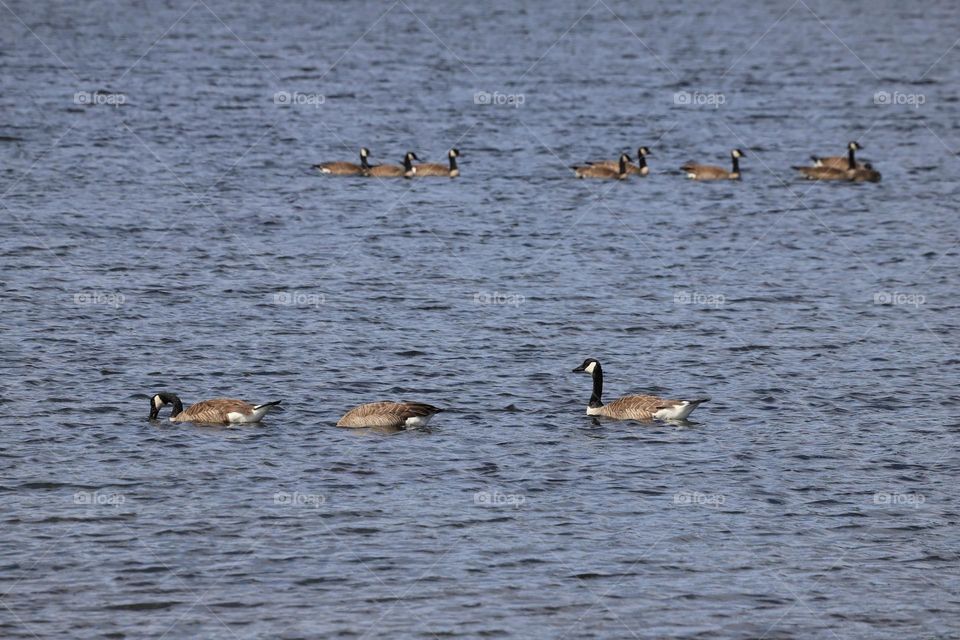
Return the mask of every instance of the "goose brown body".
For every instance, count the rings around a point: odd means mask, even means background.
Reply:
[[[591,164],[579,166],[573,166],[576,178],[616,179],[621,180],[628,178],[627,165],[630,161],[628,154],[621,154],[618,164],[616,169],[605,166]]]
[[[401,165],[388,164],[371,166],[365,175],[376,177],[404,177],[409,178],[415,176],[418,169],[411,163],[418,158],[413,152],[407,152]]]
[[[727,170],[719,166],[688,162],[680,168],[686,173],[688,178],[699,181],[722,180],[740,180],[741,176],[739,165],[739,158],[746,157],[745,153],[737,148],[731,151],[732,166],[731,170]]]
[[[861,166],[855,159],[855,152],[864,148],[856,141],[850,141],[847,146],[848,152],[847,156],[831,156],[827,157],[811,156],[815,167],[831,168],[845,170],[853,168],[857,168]]]
[[[312,167],[321,171],[321,173],[337,175],[365,175],[370,168],[367,160],[369,155],[369,150],[365,148],[361,148],[360,153],[361,164],[342,161],[323,162]]]
[[[172,405],[172,411],[169,419],[173,422],[188,422],[212,424],[225,424],[258,422],[273,406],[280,405],[280,400],[259,405],[254,405],[240,399],[226,398],[218,398],[197,402],[185,410],[179,397],[174,394],[164,392],[156,394],[151,398],[150,420],[158,418],[160,410],[167,405]]]
[[[637,164],[629,163],[626,164],[627,173],[644,177],[648,175],[650,170],[646,162],[646,156],[651,153],[647,147],[639,147],[637,155]],[[619,171],[619,160],[604,160],[602,161],[588,162],[587,165],[603,167],[614,170]]]
[[[680,400],[668,399],[650,395],[632,395],[624,396],[607,404],[602,403],[603,375],[600,362],[593,358],[587,358],[583,363],[572,371],[589,373],[593,380],[593,389],[586,413],[591,416],[600,416],[618,420],[632,420],[647,421],[655,419],[683,421],[700,404],[709,400],[709,397],[692,400]]]
[[[461,153],[455,148],[448,152],[449,165],[445,165],[438,163],[421,163],[416,166],[416,170],[415,177],[445,177],[454,178],[459,176],[460,172],[457,163],[457,159]]]
[[[360,428],[380,427],[391,428],[400,428],[410,426],[425,426],[433,415],[443,410],[429,404],[417,402],[403,402],[381,401],[359,405],[347,412],[337,423],[337,427]]]

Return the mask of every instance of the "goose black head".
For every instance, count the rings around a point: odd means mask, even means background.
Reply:
[[[405,157],[405,160],[410,161],[415,160],[419,160],[419,159],[414,152],[410,151],[408,151]]]
[[[460,153],[458,149],[456,148],[452,148],[448,153],[448,157],[453,158],[459,157]]]
[[[580,366],[572,370],[572,372],[583,372],[592,374],[599,366],[599,361],[593,358],[587,358]]]
[[[650,155],[650,151],[648,147],[643,146],[638,149],[638,156],[645,156]]]
[[[360,150],[360,155],[362,158],[366,158],[370,156],[370,151],[366,147],[362,147]]]
[[[153,420],[158,418],[160,410],[167,405],[173,405],[173,411],[171,417],[175,416],[182,411],[182,402],[175,394],[162,392],[154,395],[151,399],[151,407],[149,419]]]
[[[736,148],[732,150],[731,155],[734,159],[735,158],[747,157],[747,154],[738,148]]]
[[[852,141],[848,143],[848,149],[856,151],[857,150],[861,150],[864,148],[856,141]]]

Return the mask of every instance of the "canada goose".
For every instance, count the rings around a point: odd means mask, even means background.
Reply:
[[[259,405],[252,405],[242,400],[223,398],[214,399],[197,402],[185,410],[179,397],[174,394],[162,392],[154,395],[151,399],[151,407],[149,419],[157,419],[161,408],[169,404],[174,405],[169,419],[173,422],[189,422],[213,424],[250,423],[259,422],[264,415],[274,406],[279,405],[281,401],[275,401]]]
[[[881,179],[881,175],[878,171],[874,170],[870,163],[863,163],[863,164],[854,169],[847,171],[848,177],[849,180],[855,182],[879,182]]]
[[[646,177],[649,173],[649,168],[646,162],[646,156],[650,154],[650,150],[646,147],[638,147],[637,158],[637,165],[631,163],[627,165],[627,172]],[[616,170],[619,168],[619,161],[607,160],[602,161],[590,162],[585,163],[591,166],[600,166]]]
[[[434,414],[443,410],[428,404],[416,402],[400,402],[382,401],[359,405],[346,413],[337,423],[338,427],[360,428],[371,427],[401,428],[422,427],[426,426]]]
[[[653,396],[635,395],[625,396],[605,405],[601,400],[603,384],[603,376],[600,363],[595,358],[588,358],[572,372],[585,372],[592,375],[593,389],[586,413],[592,416],[600,416],[622,420],[648,420],[652,419],[673,420],[684,420],[700,404],[710,399],[704,398],[693,400],[670,400]]]
[[[873,182],[880,182],[881,174],[872,168],[871,163],[865,163],[855,166],[852,147],[851,154],[846,160],[848,166],[844,170],[831,166],[794,166],[793,168],[799,171],[809,180],[830,181]]]
[[[453,148],[448,151],[449,166],[437,163],[424,163],[417,165],[415,175],[416,177],[435,176],[455,178],[460,175],[456,159],[460,154],[459,149]]]
[[[312,168],[319,169],[321,173],[339,175],[364,175],[370,168],[368,162],[369,150],[364,147],[360,149],[360,157],[361,161],[359,165],[353,163],[341,161],[327,162],[314,165]]]
[[[686,173],[688,178],[701,181],[710,180],[739,180],[741,177],[739,166],[739,158],[747,156],[741,149],[733,149],[731,152],[732,164],[732,170],[728,171],[719,166],[698,164],[690,161],[680,168]]]
[[[377,177],[400,177],[411,178],[417,173],[417,167],[413,166],[412,161],[418,159],[415,153],[408,151],[403,160],[402,165],[395,165],[389,164],[372,166],[367,171],[366,175]]]
[[[627,169],[627,165],[630,161],[630,157],[625,152],[620,155],[617,169],[610,167],[595,165],[573,166],[576,178],[587,178],[616,179],[623,180],[628,177]]]
[[[849,153],[845,156],[834,156],[826,157],[810,156],[813,162],[815,167],[829,167],[837,169],[846,170],[852,168],[856,168],[860,166],[855,159],[855,151],[864,149],[857,141],[850,141],[847,147]]]

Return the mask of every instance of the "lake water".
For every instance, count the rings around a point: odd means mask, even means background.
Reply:
[[[15,0],[0,8],[0,253],[2,257],[0,488],[0,637],[25,638],[955,638],[960,631],[958,308],[958,7],[953,3],[672,3],[379,3],[37,3]],[[584,415],[591,381],[569,371],[590,355],[604,363],[607,400],[629,392],[712,397],[685,426],[595,422]],[[227,429],[148,422],[148,398],[160,389],[179,393],[186,404],[218,395],[284,403],[259,426]],[[309,167],[322,160],[354,160],[363,144],[378,162],[397,162],[407,150],[437,163],[453,145],[462,151],[459,180],[394,181],[320,176]],[[336,429],[338,416],[359,402],[410,398],[446,407],[428,429],[389,436]],[[815,155],[840,155],[854,138],[884,178],[880,184],[811,184],[789,169]],[[568,164],[635,151],[649,145],[652,176],[620,183],[574,181]],[[676,170],[688,159],[727,165],[732,147],[746,150],[742,183],[692,183]]]

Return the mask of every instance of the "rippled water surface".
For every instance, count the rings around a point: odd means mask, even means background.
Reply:
[[[81,638],[955,638],[960,631],[958,500],[957,167],[960,10],[952,3],[763,3],[493,2],[228,3],[220,0],[80,3],[9,1],[0,8],[0,214],[2,365],[0,452],[0,637]],[[584,415],[591,381],[569,371],[590,355],[604,362],[607,399],[629,392],[712,397],[687,426],[596,422]],[[188,403],[218,395],[285,402],[259,426],[224,429],[147,421],[149,396],[164,389]],[[389,163],[410,150],[439,163],[450,146],[461,149],[461,178],[412,181],[322,177],[309,167],[326,159],[354,160],[361,144]],[[449,408],[425,430],[388,435],[337,430],[337,417],[358,402],[412,398]],[[809,184],[789,169],[813,154],[840,154],[853,138],[884,177],[880,184]],[[650,146],[651,177],[611,183],[573,180],[568,164]],[[742,183],[689,183],[675,169],[690,158],[726,165],[731,147],[746,150]]]

